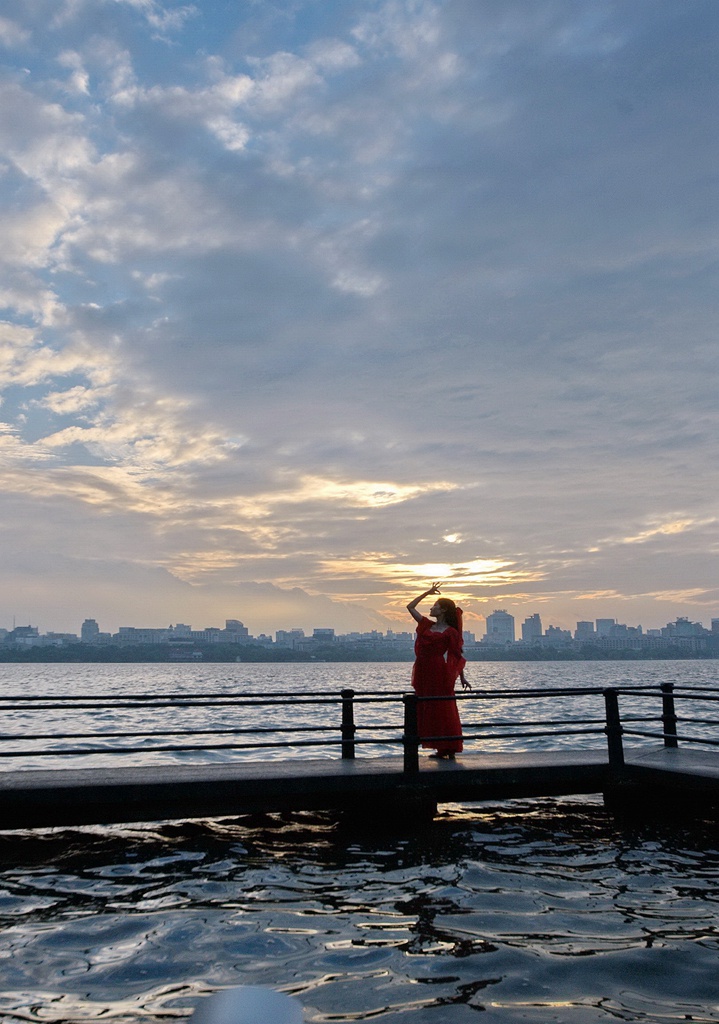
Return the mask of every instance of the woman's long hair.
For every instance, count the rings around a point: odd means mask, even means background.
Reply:
[[[444,597],[439,597],[436,602],[444,611],[445,620],[450,626],[459,631],[461,636],[462,629],[461,626],[461,620],[462,614],[461,609],[456,606],[455,602],[448,598]]]

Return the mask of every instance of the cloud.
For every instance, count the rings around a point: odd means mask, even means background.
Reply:
[[[7,48],[16,47],[21,47],[29,40],[30,34],[14,21],[4,17],[0,17],[0,44]]]
[[[688,519],[674,519],[648,528],[636,535],[623,538],[621,543],[630,544],[643,543],[652,538],[658,536],[669,536],[682,533],[700,526],[712,525],[716,522],[716,518],[712,518],[698,522]]]
[[[717,7],[710,0],[588,3],[512,0],[497,4],[395,0],[347,5],[181,5],[152,0],[39,2],[10,4],[0,35],[12,58],[0,87],[0,190],[9,210],[1,262],[4,499],[33,524],[40,550],[79,550],[87,537],[110,580],[118,556],[198,589],[267,583],[350,604],[357,614],[394,620],[434,566],[479,616],[500,598],[522,616],[536,603],[572,620],[572,603],[595,593],[604,610],[615,593],[642,617],[709,607],[716,556],[716,231],[712,172],[719,142],[711,104]],[[67,526],[53,530],[48,501],[67,509]]]

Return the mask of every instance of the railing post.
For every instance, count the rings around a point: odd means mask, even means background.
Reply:
[[[670,748],[677,748],[678,744],[677,735],[677,718],[675,710],[675,703],[673,693],[674,687],[674,683],[664,683],[659,686],[662,692],[662,718],[664,738],[664,746]]]
[[[622,738],[623,730],[620,719],[617,689],[609,687],[603,691],[605,700],[606,721],[605,732],[607,736],[609,764],[613,767],[618,767],[624,764],[623,742]]]
[[[404,705],[404,732],[403,736],[404,758],[404,773],[415,773],[419,771],[419,744],[420,740],[418,732],[417,708],[418,699],[416,693],[405,693],[402,698]]]
[[[341,747],[342,751],[341,755],[342,759],[355,759],[355,744],[354,739],[356,730],[354,720],[354,704],[353,700],[355,693],[354,689],[349,688],[341,690],[342,706],[342,717],[341,728],[342,742]]]

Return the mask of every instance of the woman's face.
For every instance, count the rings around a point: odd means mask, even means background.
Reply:
[[[429,612],[430,616],[438,619],[444,615],[444,610],[442,606],[436,601]]]

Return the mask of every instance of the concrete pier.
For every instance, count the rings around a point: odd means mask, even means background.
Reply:
[[[466,753],[453,762],[421,758],[419,771],[407,773],[400,756],[346,760],[325,758],[184,765],[0,771],[0,828],[7,829],[230,816],[248,813],[293,810],[337,809],[348,812],[397,807],[422,799],[424,803],[477,802],[519,798],[581,794],[659,795],[698,799],[708,804],[719,802],[719,752],[714,749],[625,748],[623,765],[611,765],[605,751],[550,750],[492,754]]]

